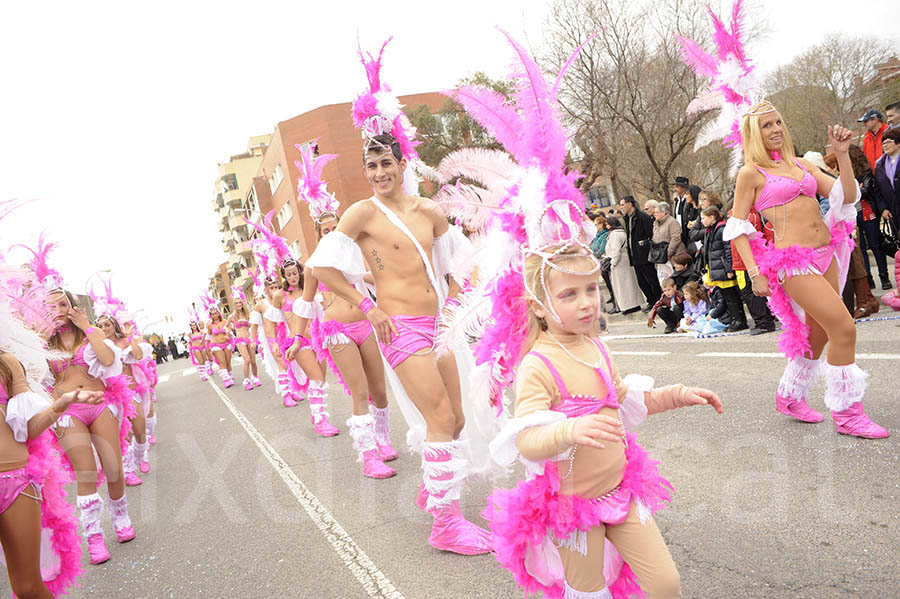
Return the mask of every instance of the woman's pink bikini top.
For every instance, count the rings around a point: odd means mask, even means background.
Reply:
[[[787,204],[802,195],[816,199],[817,183],[813,176],[797,161],[796,163],[805,174],[799,182],[788,176],[771,174],[756,165],[756,169],[766,177],[766,182],[754,205],[755,209],[760,212],[770,208]]]
[[[249,327],[250,325],[249,321],[243,320],[239,320],[241,321],[234,321],[233,325],[235,326],[233,327],[240,328]]]
[[[286,296],[285,295],[284,303],[282,308],[282,312],[287,313],[292,312],[292,308],[295,300]]]
[[[212,328],[211,326],[211,334],[214,335],[225,334],[227,329],[223,326],[222,328],[217,328],[213,326]]]
[[[84,359],[84,353],[88,343],[83,343],[70,358],[59,360],[51,360],[50,363],[51,368],[55,374],[59,374],[73,365],[88,367],[88,365]]]
[[[190,337],[191,342],[197,341],[202,339],[204,335],[202,334],[195,334]]]

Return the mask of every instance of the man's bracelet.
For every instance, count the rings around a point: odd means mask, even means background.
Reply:
[[[364,297],[360,302],[358,306],[361,311],[366,314],[376,307],[374,302],[369,297]]]

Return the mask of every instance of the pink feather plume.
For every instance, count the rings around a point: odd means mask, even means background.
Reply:
[[[326,154],[314,155],[314,147],[317,147],[318,137],[312,143],[302,145],[298,143],[295,147],[300,151],[300,160],[294,161],[299,173],[297,190],[299,199],[307,202],[309,208],[310,216],[315,219],[325,212],[337,212],[339,204],[334,195],[328,192],[326,183],[322,178],[322,173],[325,165],[337,158],[337,154]]]

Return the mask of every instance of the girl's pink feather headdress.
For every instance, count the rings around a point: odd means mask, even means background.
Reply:
[[[339,204],[333,193],[328,192],[326,183],[322,178],[322,173],[326,164],[337,158],[336,154],[315,155],[315,150],[318,146],[318,138],[309,143],[295,146],[300,152],[300,160],[294,162],[299,172],[297,192],[299,198],[308,204],[310,216],[317,221],[324,214],[337,214]]]
[[[713,25],[713,40],[716,47],[715,53],[711,54],[702,49],[696,41],[676,36],[682,46],[683,60],[698,76],[711,78],[710,87],[700,93],[688,106],[687,113],[694,113],[716,109],[720,111],[716,119],[710,122],[701,130],[696,139],[694,149],[699,149],[716,140],[721,140],[722,145],[732,149],[730,164],[730,173],[733,177],[740,166],[742,158],[742,142],[740,132],[741,119],[751,111],[761,100],[760,91],[752,63],[746,54],[743,39],[744,16],[743,11],[743,0],[736,0],[733,6],[729,31],[724,22],[707,6]],[[755,114],[760,114],[774,110],[767,103],[765,108]]]
[[[371,144],[380,145],[372,139],[379,135],[390,134],[398,142],[402,155],[407,161],[407,168],[404,173],[403,188],[408,195],[418,195],[418,183],[421,177],[436,179],[436,173],[421,161],[415,148],[422,142],[415,140],[416,129],[402,110],[403,106],[387,84],[383,82],[381,76],[382,60],[385,49],[392,37],[383,43],[376,58],[369,52],[364,53],[358,45],[358,53],[365,70],[368,83],[368,90],[357,97],[352,106],[352,117],[355,125],[361,132],[364,143],[364,151],[367,151]]]
[[[528,299],[536,299],[526,288],[523,277],[524,258],[530,253],[540,254],[552,268],[555,252],[546,250],[549,246],[580,247],[587,257],[593,258],[586,245],[592,237],[592,228],[583,216],[584,197],[574,184],[579,173],[565,169],[568,139],[559,117],[556,97],[561,78],[582,47],[569,59],[552,86],[547,82],[533,58],[507,33],[503,32],[512,46],[521,65],[512,75],[516,85],[512,105],[499,93],[482,87],[466,86],[449,94],[465,108],[469,114],[503,145],[508,153],[486,150],[463,150],[448,155],[437,169],[444,183],[462,176],[477,183],[468,185],[467,192],[479,197],[475,203],[454,198],[466,206],[470,216],[487,222],[478,259],[470,261],[478,264],[477,284],[464,293],[460,305],[447,320],[447,328],[460,327],[481,337],[474,350],[481,374],[489,380],[491,402],[500,408],[504,389],[513,382],[513,371],[520,357],[528,326]]]
[[[260,280],[259,273],[259,266],[257,265],[252,268],[247,269],[253,282],[254,292],[258,295],[263,292],[264,288],[263,282]]]
[[[278,280],[280,267],[286,263],[296,262],[285,240],[275,232],[272,224],[274,209],[266,214],[263,223],[252,222],[244,217],[243,221],[259,232],[260,236],[247,242],[252,248],[258,264],[264,277],[269,280]]]

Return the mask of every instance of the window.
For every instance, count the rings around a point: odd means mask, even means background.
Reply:
[[[247,212],[252,214],[257,211],[257,197],[255,187],[251,186],[248,192],[246,199],[246,204],[245,208]]]
[[[280,164],[277,164],[272,174],[269,178],[270,191],[274,194],[279,185],[283,179],[283,174],[281,169]]]
[[[296,257],[295,258],[299,260],[302,256],[301,250],[300,248],[299,239],[298,241],[291,245],[292,254]]]
[[[237,179],[235,174],[230,173],[223,176],[222,180],[224,183],[227,190],[234,190],[238,189],[238,184]]]
[[[277,216],[277,220],[279,228],[279,230],[283,230],[285,226],[291,219],[293,215],[290,204],[290,201],[287,201],[282,207]]]

